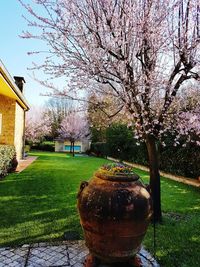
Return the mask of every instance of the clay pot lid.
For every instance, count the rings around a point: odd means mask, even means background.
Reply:
[[[96,176],[101,179],[106,180],[118,182],[122,182],[126,181],[128,182],[137,181],[140,177],[136,174],[135,173],[129,174],[122,174],[124,173],[118,174],[112,174],[114,175],[110,174],[106,173],[107,172],[103,173],[98,171],[95,173],[95,177]]]

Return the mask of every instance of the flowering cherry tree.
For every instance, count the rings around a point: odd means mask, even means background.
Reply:
[[[65,140],[66,139],[70,141],[71,143],[70,153],[71,152],[72,152],[74,157],[74,145],[75,141],[83,139],[89,136],[89,132],[88,123],[86,119],[82,115],[82,117],[78,114],[74,112],[68,115],[62,120],[60,129],[59,130],[59,137]]]
[[[154,203],[154,214],[156,222],[161,220],[160,181],[157,141],[164,132],[171,107],[183,85],[190,80],[193,82],[199,80],[200,36],[200,0],[194,0],[81,0],[50,0],[38,0],[34,2],[45,9],[40,15],[33,6],[26,4],[27,0],[20,0],[21,4],[33,15],[33,20],[28,20],[29,26],[37,28],[40,32],[36,34],[26,31],[22,37],[41,39],[48,44],[49,53],[43,65],[37,67],[42,67],[46,73],[54,77],[66,76],[71,79],[69,89],[59,93],[68,95],[76,89],[89,91],[110,96],[128,112],[130,120],[134,121],[137,138],[144,140],[146,144],[149,158],[151,191]]]
[[[41,142],[44,137],[45,136],[49,134],[51,129],[49,120],[44,114],[43,110],[40,108],[32,107],[28,113],[27,113],[25,125],[25,140],[29,142],[31,144]]]
[[[45,117],[47,117],[51,125],[51,130],[50,134],[53,139],[57,137],[58,135],[58,129],[60,128],[60,124],[63,118],[66,116],[75,109],[75,105],[74,101],[67,99],[64,98],[60,96],[61,97],[52,97],[45,103],[45,107],[44,111]]]
[[[189,143],[193,143],[199,146],[200,144],[200,93],[199,88],[193,88],[188,87],[186,92],[182,93],[174,102],[171,109],[171,121],[168,121],[167,126],[166,124],[165,130],[167,130],[175,135],[174,144],[175,146],[180,144],[180,139],[182,144],[183,141],[186,141],[181,146],[185,146]]]
[[[187,138],[186,142],[194,142],[198,145],[200,145],[200,139],[199,141],[200,133],[200,109],[198,106],[197,108],[192,111],[193,112],[189,111],[183,112],[179,115],[179,119],[183,122],[179,124],[178,123],[177,130],[179,132],[179,136],[186,136]],[[194,135],[199,139],[195,141],[192,137],[192,135]]]

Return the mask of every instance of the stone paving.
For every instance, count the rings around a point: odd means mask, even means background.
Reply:
[[[17,168],[16,167],[16,172],[20,173],[21,172],[28,167],[31,163],[37,159],[37,156],[29,156],[24,159],[20,160],[19,160]]]
[[[20,247],[16,248],[0,248],[0,267],[63,267],[67,266],[74,267],[82,267],[86,256],[89,252],[85,245],[83,240],[79,240],[75,241],[65,241],[57,243],[39,243],[32,245],[24,245]],[[143,267],[159,267],[158,263],[155,260],[143,247],[138,254],[141,260]],[[109,265],[102,265],[101,267],[109,267]]]

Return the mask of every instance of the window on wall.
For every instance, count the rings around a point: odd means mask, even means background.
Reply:
[[[0,112],[0,136],[2,133],[2,114]]]

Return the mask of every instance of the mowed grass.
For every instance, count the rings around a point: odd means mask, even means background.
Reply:
[[[150,250],[152,254],[156,253],[156,257],[162,267],[195,267],[200,266],[200,189],[170,180],[162,176],[161,181],[162,208],[163,214],[163,223],[156,225],[156,241],[155,246],[156,250],[154,252],[154,236],[153,225],[150,225],[143,244]],[[137,172],[146,182],[148,178],[148,174],[138,169]]]
[[[89,179],[95,170],[100,166],[108,161],[104,159],[91,157],[77,157],[73,158],[62,154],[56,153],[34,152],[39,158],[20,174],[12,174],[8,176],[0,182],[0,246],[12,246],[21,244],[47,241],[62,240],[64,232],[69,231],[75,231],[82,239],[82,232],[79,221],[76,205],[76,197],[79,187],[81,181]],[[199,189],[169,180],[162,177],[162,199],[163,223],[156,226],[156,256],[162,267],[195,267],[200,266],[200,193]],[[144,243],[147,249],[154,253],[153,239],[153,225],[151,225],[148,230]],[[142,178],[147,183],[149,178],[148,173],[140,170],[135,170]]]
[[[65,154],[59,153],[50,153],[40,152],[32,154],[38,156],[38,159],[22,172],[18,174],[13,174],[9,175],[0,182],[0,246],[16,245],[33,242],[44,241],[62,240],[64,232],[69,231],[76,231],[81,235],[82,231],[79,222],[76,205],[76,198],[81,180],[87,180],[92,176],[93,172],[106,162],[106,159],[97,158],[77,157],[73,158]]]

